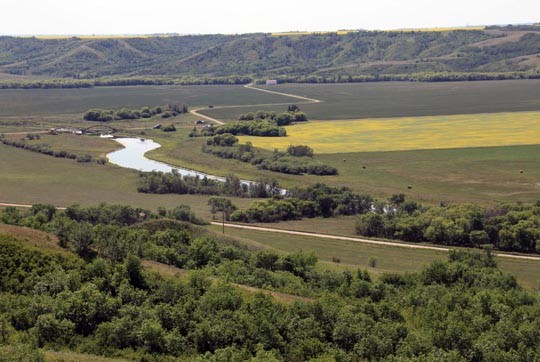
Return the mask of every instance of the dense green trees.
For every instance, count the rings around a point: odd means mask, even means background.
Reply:
[[[83,115],[83,119],[88,121],[107,122],[114,120],[125,120],[146,119],[151,118],[157,115],[161,115],[162,118],[169,118],[184,113],[188,113],[188,106],[184,104],[168,104],[164,106],[148,107],[144,107],[139,110],[128,109],[124,108],[116,111],[103,109],[95,109],[89,110]]]
[[[275,122],[266,120],[254,120],[252,121],[242,121],[232,122],[207,130],[205,135],[211,136],[215,134],[247,135],[265,137],[286,137],[286,130],[282,127],[277,125]]]
[[[413,202],[406,201],[402,198],[397,204],[395,199],[374,213],[370,213],[360,216],[357,221],[356,229],[359,234],[367,236],[388,238],[414,242],[426,241],[435,243],[448,245],[480,247],[489,244],[500,250],[515,251],[534,253],[540,251],[540,223],[537,216],[540,211],[540,205],[516,205],[504,204],[491,208],[483,208],[479,206],[470,204],[433,207],[421,207]]]
[[[359,195],[346,188],[340,188],[330,187],[323,184],[317,184],[313,186],[305,188],[296,188],[288,191],[289,197],[281,199],[277,198],[261,201],[257,201],[244,210],[238,210],[231,215],[231,220],[235,221],[250,222],[274,222],[300,219],[304,217],[312,218],[317,216],[328,217],[340,215],[353,215],[365,213],[369,211],[373,202],[370,196],[364,195]]]
[[[192,269],[186,278],[161,277],[144,268],[139,257],[129,253],[118,259],[110,259],[99,251],[102,241],[94,240],[96,257],[84,261],[69,253],[35,247],[5,235],[0,236],[0,279],[0,360],[6,355],[26,361],[43,361],[37,347],[48,349],[71,349],[87,353],[165,362],[177,358],[211,361],[357,361],[361,360],[416,361],[516,360],[531,361],[540,359],[540,300],[537,295],[521,290],[514,277],[499,271],[491,255],[451,251],[448,261],[438,261],[413,274],[383,274],[374,282],[366,271],[319,272],[314,269],[317,258],[311,253],[278,254],[272,251],[250,251],[212,234],[201,235],[202,230],[188,224],[162,220],[155,220],[130,226],[97,223],[94,228],[106,227],[134,231],[143,239],[142,257]],[[314,298],[305,302],[279,303],[263,293],[247,294],[222,280],[280,290],[289,290]],[[52,219],[69,216],[57,211]],[[45,228],[54,227],[50,222],[40,225]]]
[[[238,144],[238,139],[234,136],[230,134],[223,134],[211,137],[207,140],[207,144],[203,146],[202,151],[223,158],[230,159],[234,159],[254,165],[261,169],[288,174],[292,174],[335,175],[339,174],[337,168],[322,163],[313,158],[313,150],[308,146],[289,146],[286,153],[275,151],[273,155],[254,148],[250,142],[243,144]]]
[[[170,193],[181,194],[194,194],[217,195],[248,197],[270,197],[279,193],[280,187],[275,181],[271,180],[260,179],[253,183],[242,182],[237,176],[231,174],[225,177],[224,181],[213,180],[206,177],[183,176],[174,169],[171,173],[155,172],[140,172],[138,182],[137,188],[139,192],[162,194]]]
[[[208,138],[206,144],[210,146],[217,146],[230,147],[238,143],[238,138],[231,134],[226,133],[224,134],[219,134],[215,136],[211,137]]]
[[[276,112],[262,111],[252,112],[240,115],[238,120],[242,121],[265,120],[275,123],[278,126],[284,126],[292,124],[294,122],[304,122],[308,121],[307,115],[299,110],[301,109],[295,105],[289,105],[287,112],[277,114]]]

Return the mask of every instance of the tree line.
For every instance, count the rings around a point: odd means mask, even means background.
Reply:
[[[84,113],[83,119],[88,121],[107,122],[115,120],[126,120],[147,119],[159,115],[163,118],[168,118],[176,116],[180,114],[189,112],[187,104],[168,104],[164,106],[148,107],[144,107],[139,110],[135,109],[128,109],[124,108],[116,111],[104,109],[91,109]]]
[[[139,172],[137,184],[137,190],[142,193],[165,194],[192,194],[215,195],[261,198],[271,197],[280,193],[280,185],[274,180],[270,180],[262,178],[252,183],[243,182],[236,176],[232,174],[227,175],[224,181],[215,180],[207,177],[181,175],[176,169],[169,173],[165,173],[156,171],[150,172]]]
[[[411,242],[427,242],[455,246],[478,247],[488,246],[499,250],[532,253],[540,253],[540,222],[538,218],[540,211],[540,202],[532,205],[518,204],[502,204],[492,207],[484,207],[472,204],[452,205],[444,205],[436,207],[430,207],[422,206],[413,201],[407,201],[403,195],[394,195],[386,205],[375,207],[374,211],[360,216],[356,223],[356,230],[358,234],[366,236],[401,240]]]
[[[297,220],[305,217],[309,218],[318,217],[331,217],[341,215],[355,215],[369,212],[373,203],[373,199],[367,195],[361,195],[353,193],[349,188],[332,187],[319,183],[315,185],[303,188],[296,188],[289,190],[287,197],[275,197],[271,199],[253,202],[249,207],[243,210],[238,210],[232,213],[230,217],[231,221],[246,222],[276,222],[290,220]]]
[[[344,74],[320,75],[285,75],[275,76],[279,83],[355,83],[396,81],[409,82],[442,82],[465,81],[511,80],[528,79],[540,79],[540,74],[536,71],[479,72],[434,72],[421,72],[394,74],[381,73],[377,74],[354,75]],[[167,85],[242,85],[253,83],[260,85],[265,85],[267,77],[260,78],[245,76],[234,76],[230,78],[215,78],[211,77],[199,79],[195,78],[191,79],[164,78],[156,79],[150,78],[146,79],[134,78],[83,80],[66,78],[51,80],[28,80],[22,81],[0,80],[0,89],[32,89],[89,88],[105,86]]]
[[[335,167],[324,164],[319,161],[314,159],[314,154],[313,149],[306,145],[290,145],[285,152],[280,152],[276,150],[271,154],[264,153],[254,148],[250,142],[243,144],[238,144],[238,138],[231,134],[220,134],[208,138],[206,144],[202,146],[202,151],[226,159],[234,159],[255,165],[260,169],[289,174],[293,174],[298,175],[302,174],[325,175],[337,175],[338,171]]]
[[[293,105],[289,105],[287,111],[287,112],[278,113],[269,111],[263,111],[251,112],[243,114],[239,116],[238,120],[242,121],[265,120],[272,121],[278,126],[284,126],[289,125],[293,123],[300,122],[307,122],[308,118],[306,114],[300,110],[299,106]]]

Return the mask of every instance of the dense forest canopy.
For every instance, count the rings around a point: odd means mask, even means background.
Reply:
[[[513,72],[524,73],[529,77],[538,74],[540,46],[540,31],[534,27],[525,29],[494,28],[487,30],[422,31],[361,31],[344,34],[330,33],[274,36],[270,34],[212,35],[118,38],[74,38],[54,39],[0,37],[0,73],[9,74],[8,82],[24,81],[28,77],[37,76],[78,80],[81,86],[88,85],[84,80],[108,77],[125,78],[112,83],[127,83],[126,77],[137,79],[141,84],[155,77],[182,78],[182,82],[213,81],[208,78],[230,83],[243,83],[250,80],[271,77],[294,80],[322,79],[344,81],[366,79],[370,77],[415,75],[417,79],[437,78],[446,73],[464,74],[462,73],[498,74]],[[171,82],[160,78],[158,84]]]
[[[540,359],[540,302],[537,295],[522,289],[514,277],[499,271],[491,253],[451,252],[448,261],[435,261],[416,274],[383,274],[375,281],[366,270],[321,271],[316,268],[317,258],[311,253],[282,254],[269,250],[248,248],[237,241],[175,219],[184,219],[187,209],[162,210],[157,214],[127,206],[107,205],[85,208],[73,206],[62,212],[49,205],[36,205],[24,213],[9,207],[2,215],[2,221],[49,231],[57,235],[34,232],[34,238],[16,238],[17,228],[9,227],[15,236],[0,233],[0,355],[21,361],[43,361],[42,350],[66,350],[145,361],[341,361],[532,361]],[[287,300],[275,299],[263,290],[289,292]],[[172,268],[176,273],[162,273]]]

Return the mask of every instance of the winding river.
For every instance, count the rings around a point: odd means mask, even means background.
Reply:
[[[107,157],[110,163],[126,168],[134,169],[145,172],[158,171],[166,173],[172,172],[172,170],[176,170],[183,176],[197,176],[224,182],[225,178],[196,171],[184,168],[172,166],[165,163],[149,159],[144,156],[146,152],[159,148],[160,144],[149,139],[131,138],[116,138],[115,141],[121,144],[125,148],[108,153]],[[242,184],[252,184],[252,181],[242,180]]]

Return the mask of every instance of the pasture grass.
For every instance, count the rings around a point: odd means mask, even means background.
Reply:
[[[246,136],[240,137],[240,142],[252,142],[254,146],[271,150],[276,149],[285,150],[289,145],[308,144],[319,154],[326,153],[366,152],[429,149],[484,147],[512,145],[528,145],[538,143],[540,138],[540,112],[507,112],[503,113],[477,114],[442,116],[408,117],[396,118],[347,120],[327,122],[311,122],[301,123],[286,127],[288,137],[260,137]]]
[[[82,155],[87,154],[96,157],[105,157],[107,153],[111,152],[122,147],[118,143],[106,138],[101,138],[97,136],[78,135],[70,134],[60,134],[56,135],[48,134],[41,134],[39,139],[30,140],[26,139],[24,142],[33,145],[47,144],[54,151],[59,151],[63,150],[78,155]],[[25,135],[6,135],[6,139],[12,139],[17,140]]]
[[[318,268],[336,270],[344,268],[355,269],[365,269],[375,276],[390,272],[402,273],[419,271],[433,261],[446,259],[448,254],[442,251],[415,249],[409,249],[393,246],[373,245],[352,241],[338,240],[296,235],[288,235],[262,231],[241,229],[226,227],[226,234],[244,239],[249,239],[281,252],[314,251],[320,260]],[[501,270],[515,275],[521,285],[530,290],[539,290],[540,276],[538,272],[540,265],[539,261],[524,260],[496,257],[497,262]],[[368,260],[373,257],[377,259],[376,268],[370,267]],[[217,231],[220,226],[211,226],[207,227]],[[340,263],[332,262],[336,258],[340,259]]]
[[[210,196],[196,195],[162,195],[138,193],[136,189],[137,172],[114,165],[99,165],[95,163],[78,163],[72,160],[60,159],[37,153],[0,144],[0,202],[25,204],[48,203],[58,206],[69,206],[77,203],[85,206],[94,205],[102,202],[124,204],[154,210],[161,206],[168,208],[172,208],[182,204],[190,205],[197,215],[205,219],[211,219],[211,214],[207,202]],[[245,207],[253,199],[232,198],[233,202],[240,207]]]

